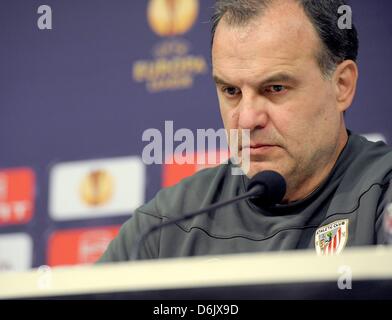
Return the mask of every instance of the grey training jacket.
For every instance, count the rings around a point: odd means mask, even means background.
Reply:
[[[389,182],[392,176],[392,149],[381,142],[373,143],[360,136],[350,133],[348,142],[327,179],[306,199],[285,205],[278,205],[268,208],[257,207],[248,200],[244,200],[175,225],[163,228],[153,233],[142,243],[138,257],[144,259],[270,251],[279,250],[309,249],[322,254],[340,253],[346,247],[382,244],[386,241],[383,229],[383,212],[386,205],[392,201],[392,194]],[[150,227],[214,203],[232,198],[245,192],[249,179],[245,176],[233,176],[231,172],[232,164],[225,164],[214,168],[201,171],[172,187],[160,190],[151,201],[137,209],[135,213],[122,227],[119,234],[111,243],[99,262],[128,261],[135,242],[139,235]]]

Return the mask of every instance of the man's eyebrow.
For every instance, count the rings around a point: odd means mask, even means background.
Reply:
[[[271,83],[288,82],[293,83],[297,83],[298,79],[290,74],[285,72],[280,72],[270,76],[265,79],[261,80],[258,84],[258,86],[264,86]],[[232,85],[226,81],[215,75],[213,75],[213,78],[216,84],[231,86],[234,86]]]
[[[293,83],[297,83],[298,81],[298,79],[290,74],[285,72],[281,72],[270,76],[260,82],[260,86],[272,83],[287,82]]]
[[[230,85],[230,84],[222,79],[215,75],[213,75],[213,78],[216,84],[225,85]]]

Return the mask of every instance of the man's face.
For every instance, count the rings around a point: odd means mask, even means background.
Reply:
[[[294,3],[285,2],[284,6],[276,5],[245,26],[231,26],[222,18],[216,30],[212,52],[213,73],[217,88],[221,114],[226,129],[250,129],[250,146],[239,145],[239,157],[245,152],[250,152],[250,177],[263,170],[274,170],[280,172],[286,179],[289,192],[293,193],[322,171],[331,169],[342,147],[342,134],[345,130],[341,112],[337,106],[333,81],[324,77],[317,62],[316,55],[320,47],[320,41],[314,28],[300,7]]]

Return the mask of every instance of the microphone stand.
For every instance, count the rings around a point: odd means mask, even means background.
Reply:
[[[206,208],[199,209],[199,210],[188,213],[178,218],[161,223],[162,224],[155,225],[151,227],[139,237],[135,243],[134,248],[131,252],[130,260],[137,260],[139,255],[140,247],[141,245],[150,234],[166,226],[190,219],[202,213],[212,211],[232,203],[238,201],[254,196],[256,196],[263,193],[265,189],[265,185],[255,185],[247,192],[243,194],[228,200],[216,203]]]

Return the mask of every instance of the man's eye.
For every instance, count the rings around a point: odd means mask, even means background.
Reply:
[[[227,95],[230,96],[234,96],[240,93],[240,90],[238,88],[232,87],[225,87],[221,90]]]
[[[282,85],[272,85],[268,87],[267,87],[265,91],[269,93],[276,94],[276,93],[280,93],[286,90],[286,87]]]

